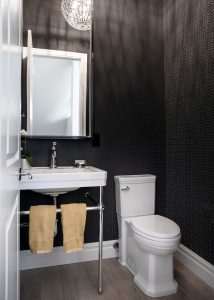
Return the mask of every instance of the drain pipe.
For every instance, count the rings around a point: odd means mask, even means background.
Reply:
[[[58,232],[58,228],[57,224],[58,220],[56,217],[55,225],[54,234],[54,238],[57,234]],[[57,196],[55,195],[51,197],[53,197],[53,200],[54,204],[57,208]]]

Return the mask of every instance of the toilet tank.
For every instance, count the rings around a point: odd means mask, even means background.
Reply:
[[[155,210],[155,186],[156,176],[147,174],[145,175],[123,175],[114,177],[115,182],[116,202],[116,213],[122,217],[127,217],[140,216],[154,214]]]

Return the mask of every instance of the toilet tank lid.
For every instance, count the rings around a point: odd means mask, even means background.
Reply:
[[[114,178],[115,182],[124,183],[134,183],[151,182],[155,182],[156,178],[156,176],[155,175],[145,174],[141,174],[139,175],[120,175],[114,176]]]

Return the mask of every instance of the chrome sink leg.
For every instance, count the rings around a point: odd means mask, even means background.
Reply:
[[[99,204],[100,208],[99,213],[99,254],[98,271],[98,293],[101,294],[102,294],[103,290],[102,285],[102,265],[103,247],[103,212],[104,208],[103,203],[103,187],[100,187],[100,191]]]
[[[54,233],[54,237],[57,235],[58,231],[58,223],[57,225],[58,220],[56,217],[55,226]],[[53,196],[53,201],[55,206],[57,207],[57,196]]]

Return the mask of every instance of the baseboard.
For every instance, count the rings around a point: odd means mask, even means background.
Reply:
[[[63,247],[55,247],[52,253],[44,254],[32,254],[29,250],[25,250],[20,252],[20,270],[36,269],[37,268],[47,267],[68,264],[82,262],[96,260],[98,259],[98,242],[94,243],[90,243],[84,244],[84,247],[82,251],[65,254],[63,251]],[[116,240],[109,241],[103,241],[103,257],[104,259],[116,257],[118,256],[118,252],[113,247],[113,245]]]
[[[178,250],[175,254],[175,258],[185,265],[188,268],[196,275],[209,285],[209,286],[213,288],[214,286],[214,266],[205,260],[189,249],[183,245],[181,243]]]

